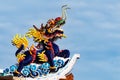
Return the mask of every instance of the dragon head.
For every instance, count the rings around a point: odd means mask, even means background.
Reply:
[[[64,34],[64,32],[62,28],[62,27],[65,23],[67,17],[66,16],[66,10],[70,8],[67,7],[67,5],[63,5],[65,6],[62,6],[62,16],[60,17],[58,17],[54,19],[49,19],[46,24],[46,25],[41,24],[40,28],[37,28],[34,24],[33,26],[34,28],[29,29],[29,30],[26,35],[26,36],[31,37],[33,37],[33,40],[36,42],[47,41],[52,40],[50,41],[54,41],[60,38],[65,37],[66,37]]]

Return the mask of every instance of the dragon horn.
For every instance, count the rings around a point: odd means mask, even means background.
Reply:
[[[67,17],[66,10],[71,8],[67,7],[67,5],[63,5],[62,8],[62,19],[66,20]]]
[[[40,29],[39,29],[34,25],[32,26],[38,31],[40,31]]]

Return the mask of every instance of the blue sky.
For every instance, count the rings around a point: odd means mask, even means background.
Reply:
[[[8,67],[13,64],[16,63],[16,58],[14,54],[15,54],[16,49],[15,47],[11,45],[11,40],[16,33],[25,34],[32,25],[34,24],[38,26],[42,23],[44,23],[45,24],[47,20],[51,18],[55,18],[59,16],[61,16],[61,6],[65,4],[68,4],[71,8],[71,9],[67,11],[68,15],[67,21],[63,28],[64,28],[65,33],[67,37],[68,38],[57,41],[61,49],[65,48],[69,49],[71,53],[71,58],[74,53],[80,53],[81,57],[77,62],[72,71],[73,75],[74,73],[75,80],[120,80],[120,48],[119,50],[120,44],[120,1],[118,0],[49,0],[19,0],[21,1],[13,0],[0,0],[0,53],[0,68],[4,68]]]

